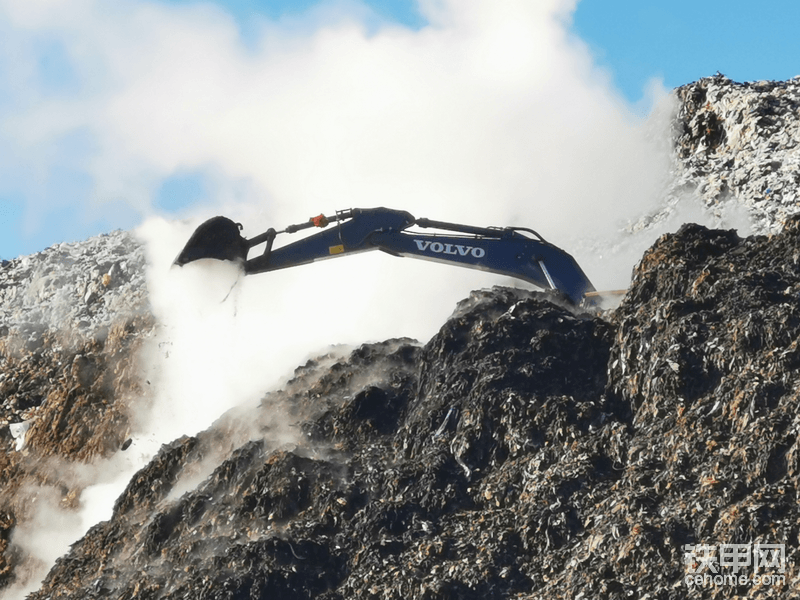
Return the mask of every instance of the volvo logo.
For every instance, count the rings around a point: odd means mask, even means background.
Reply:
[[[423,252],[427,251],[439,254],[444,254],[462,256],[471,256],[475,258],[481,258],[485,256],[486,252],[483,248],[456,244],[436,242],[432,242],[428,240],[419,240],[415,239],[414,241],[418,249]]]

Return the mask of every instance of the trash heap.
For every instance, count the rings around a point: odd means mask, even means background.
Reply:
[[[400,339],[362,346],[344,358],[324,356],[301,367],[283,390],[266,395],[256,412],[230,413],[202,434],[173,441],[131,481],[109,521],[98,524],[58,562],[33,598],[216,599],[281,597],[286,599],[463,598],[672,598],[795,597],[800,591],[797,569],[800,527],[797,368],[800,364],[800,218],[792,218],[779,235],[741,239],[733,232],[688,225],[658,240],[637,265],[630,290],[618,309],[600,317],[563,307],[556,295],[503,288],[474,292],[426,345]],[[694,548],[745,548],[748,552],[757,544],[784,545],[785,562],[737,564],[741,578],[687,584],[699,567]],[[304,441],[283,447],[273,421],[276,413],[290,414]],[[211,473],[194,487],[184,485],[213,456]],[[236,434],[255,424],[258,436]],[[732,568],[716,554],[723,575]]]
[[[777,233],[787,217],[797,212],[800,196],[800,76],[786,81],[735,82],[720,74],[677,88],[678,112],[673,124],[676,147],[676,162],[675,177],[669,195],[673,204],[686,194],[699,196],[709,211],[720,214],[733,207],[744,208],[752,219],[754,233]]]
[[[51,443],[41,444],[39,449],[49,454],[62,454],[81,459],[100,453],[100,432],[74,437],[66,448],[55,440],[71,436],[62,432],[77,428],[88,429],[87,417],[77,396],[93,395],[104,399],[101,405],[110,406],[123,396],[123,388],[134,388],[138,377],[130,347],[132,340],[145,336],[152,330],[153,322],[147,301],[144,254],[141,245],[129,233],[118,231],[73,244],[60,244],[33,255],[2,262],[0,271],[0,425],[21,424],[28,438],[43,434],[48,411],[56,410],[60,427],[50,427]],[[99,439],[94,444],[86,444],[90,434]],[[75,420],[68,412],[77,408]],[[98,402],[88,401],[96,410]],[[63,413],[63,403],[71,407]],[[115,442],[108,442],[115,451]]]
[[[41,503],[35,502],[42,490],[54,490],[64,508],[77,508],[84,483],[70,478],[69,466],[50,461],[55,457],[65,458],[77,466],[114,453],[124,445],[130,427],[128,405],[145,401],[137,363],[137,350],[155,326],[147,304],[144,252],[140,244],[128,233],[120,231],[72,244],[60,244],[36,254],[2,262],[0,266],[0,441],[3,445],[0,454],[0,590],[37,567],[36,560],[24,553],[12,540],[17,525],[29,522]]]
[[[142,245],[128,232],[117,231],[74,243],[61,243],[36,254],[3,261],[0,265],[0,337],[19,336],[28,351],[42,346],[42,336],[49,333],[58,333],[61,339],[102,337],[107,329],[122,315],[136,314],[148,311],[147,295],[145,283],[145,259]]]

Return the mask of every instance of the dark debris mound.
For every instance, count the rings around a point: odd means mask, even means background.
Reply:
[[[633,287],[616,315],[618,326],[609,372],[609,388],[635,409],[626,470],[620,489],[648,491],[647,519],[659,524],[658,536],[677,532],[676,543],[742,544],[755,542],[785,544],[790,566],[786,581],[792,581],[800,523],[797,506],[798,472],[796,437],[798,406],[798,339],[800,324],[800,219],[793,217],[778,236],[741,239],[730,231],[710,231],[695,225],[684,226],[677,234],[664,237],[648,251],[635,271]],[[727,597],[736,591],[729,588],[715,591],[715,596]]]
[[[407,339],[364,345],[346,356],[327,355],[302,366],[284,389],[266,396],[256,414],[229,415],[205,433],[167,445],[133,480],[116,505],[113,519],[96,526],[55,566],[35,598],[206,599],[282,598],[291,599],[682,598],[797,597],[798,489],[798,339],[800,331],[800,220],[791,220],[780,235],[740,239],[735,233],[688,225],[656,242],[637,266],[628,296],[608,319],[570,312],[546,294],[499,288],[474,293],[424,348]],[[788,560],[784,581],[772,585],[711,584],[689,589],[684,578],[695,565],[685,562],[685,545],[784,543]],[[294,425],[295,443],[282,442],[279,414]],[[211,461],[199,485],[185,486],[184,481]],[[248,420],[250,437],[236,436],[242,418]]]

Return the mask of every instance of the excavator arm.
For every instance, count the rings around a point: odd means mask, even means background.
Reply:
[[[181,265],[203,258],[243,261],[246,274],[262,273],[370,250],[379,250],[395,256],[404,256],[435,261],[505,275],[529,282],[541,288],[561,290],[577,306],[596,290],[571,255],[546,241],[533,230],[522,228],[483,228],[426,219],[416,219],[408,212],[384,208],[342,210],[330,217],[321,215],[301,224],[289,226],[280,232],[272,229],[251,239],[241,237],[239,225],[224,217],[216,217],[201,224],[174,263]],[[319,226],[322,231],[278,248],[273,247],[277,235],[297,231]],[[265,246],[262,252],[249,259],[250,251],[261,244]],[[423,229],[436,229],[437,233],[409,231],[412,226]]]

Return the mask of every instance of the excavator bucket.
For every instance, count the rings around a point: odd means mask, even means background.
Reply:
[[[240,235],[241,225],[225,217],[217,216],[206,221],[197,228],[181,252],[173,263],[182,266],[190,262],[206,258],[245,262],[250,244]]]

